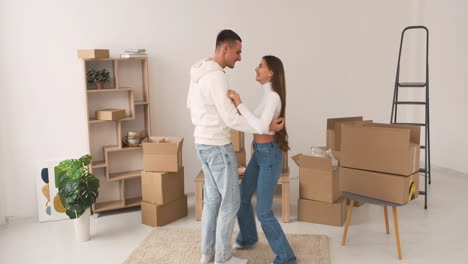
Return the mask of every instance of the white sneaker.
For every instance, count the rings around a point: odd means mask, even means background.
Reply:
[[[223,263],[224,264],[247,264],[248,262],[248,260],[247,259],[243,259],[237,258],[233,256],[229,259],[229,260]],[[215,262],[215,264],[223,264],[221,263]]]
[[[214,255],[215,254],[205,255],[203,253],[200,261],[201,264],[208,264],[213,261]]]
[[[252,246],[243,246],[239,244],[236,242],[233,244],[232,245],[232,249],[234,250],[238,250],[247,249],[251,247]]]

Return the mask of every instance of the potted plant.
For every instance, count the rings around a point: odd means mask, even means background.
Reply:
[[[78,159],[68,159],[61,162],[55,168],[55,184],[63,204],[70,219],[74,219],[75,232],[75,236],[78,241],[85,241],[89,240],[90,232],[90,206],[95,203],[98,196],[99,180],[92,174],[88,170],[88,166],[91,162],[92,158],[90,155],[85,155]]]
[[[89,83],[95,83],[96,89],[102,89],[104,85],[104,82],[109,82],[110,80],[110,72],[105,69],[101,70],[102,71],[97,71],[93,69],[92,69],[87,72],[87,79]]]

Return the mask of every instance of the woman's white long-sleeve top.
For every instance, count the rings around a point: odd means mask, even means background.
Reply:
[[[254,128],[257,134],[263,134],[274,135],[275,132],[269,130],[269,126],[272,120],[278,118],[280,114],[281,110],[281,100],[278,94],[273,90],[270,82],[262,85],[264,92],[263,96],[259,104],[253,113],[242,103],[237,106],[237,108],[241,114],[245,119],[250,126]]]

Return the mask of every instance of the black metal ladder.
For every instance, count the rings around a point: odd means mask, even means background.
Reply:
[[[425,164],[424,168],[420,168],[419,172],[424,175],[425,182],[424,187],[424,191],[420,191],[419,194],[424,195],[425,200],[424,203],[424,208],[427,209],[427,198],[428,194],[427,187],[428,181],[431,185],[431,173],[430,150],[430,130],[429,107],[429,63],[428,59],[429,53],[429,30],[424,26],[409,26],[402,31],[399,52],[395,83],[391,117],[390,123],[395,124],[413,125],[422,127],[425,131],[425,144],[421,146],[421,150],[423,150],[425,154]],[[425,82],[400,82],[400,65],[403,43],[406,30],[425,30],[426,34],[426,67]],[[398,105],[425,105],[425,123],[402,123],[397,121]],[[425,101],[399,101],[398,93],[400,88],[417,88],[421,89],[425,88],[426,91],[425,96]]]

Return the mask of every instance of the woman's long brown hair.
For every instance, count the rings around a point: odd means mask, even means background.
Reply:
[[[263,57],[266,63],[268,68],[274,73],[271,80],[272,85],[272,89],[279,95],[281,102],[281,108],[280,117],[285,117],[286,105],[286,93],[285,74],[283,65],[282,61],[278,58],[272,55],[268,55]],[[281,150],[285,152],[289,150],[288,134],[286,128],[286,124],[281,130],[275,133],[274,137],[279,146]]]

